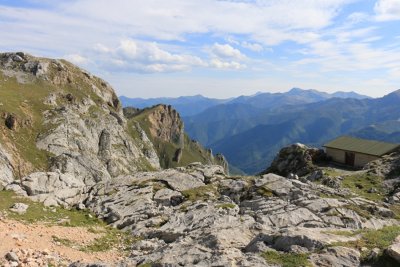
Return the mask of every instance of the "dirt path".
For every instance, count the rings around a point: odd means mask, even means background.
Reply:
[[[79,251],[79,246],[88,244],[102,235],[94,233],[88,231],[88,228],[79,227],[50,226],[43,224],[26,224],[18,221],[7,219],[0,219],[0,267],[4,263],[5,255],[12,250],[40,251],[44,251],[46,255],[57,255],[70,262],[80,261],[85,263],[102,262],[112,264],[121,260],[122,255],[116,251],[96,252],[85,252]],[[62,242],[56,241],[61,239],[67,239],[71,241],[67,246]]]

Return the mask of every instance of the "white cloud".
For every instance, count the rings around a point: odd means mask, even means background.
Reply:
[[[263,46],[257,43],[242,42],[241,45],[242,47],[246,48],[255,52],[260,52],[264,50]]]
[[[355,13],[351,13],[347,18],[347,21],[351,24],[355,24],[366,21],[367,20],[371,17],[367,13],[361,12],[353,12]]]
[[[380,21],[393,20],[400,20],[400,1],[398,0],[378,0],[375,5],[374,9],[376,13],[376,19]]]
[[[64,56],[65,59],[75,64],[79,65],[83,65],[89,62],[87,58],[82,56],[78,54],[71,54]]]
[[[238,70],[246,68],[246,65],[240,63],[235,61],[224,61],[220,59],[216,58],[212,59],[211,58],[210,65],[213,67],[218,69],[222,69],[229,70],[229,69],[234,70]]]
[[[114,49],[110,48],[102,44],[97,44],[95,49],[103,51],[103,57],[99,58],[105,68],[112,70],[116,70],[140,72],[151,73],[186,71],[193,67],[205,66],[206,64],[198,57],[186,54],[177,54],[171,53],[159,47],[158,43],[152,42],[146,42],[129,39],[125,39],[119,42],[121,43]]]
[[[389,70],[389,75],[393,77],[391,78],[399,79],[400,75],[400,67],[396,67],[394,68]]]
[[[242,60],[246,58],[246,56],[242,54],[240,50],[236,49],[230,45],[228,44],[223,44],[215,43],[211,48],[211,53],[215,56],[221,58],[230,58],[238,60]]]

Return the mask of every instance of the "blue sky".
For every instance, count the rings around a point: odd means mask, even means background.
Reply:
[[[212,97],[225,98],[233,96],[254,94],[259,91],[268,92],[286,91],[293,87],[310,88],[328,92],[341,91],[354,91],[372,96],[378,97],[400,88],[400,0],[167,0],[115,0],[111,2],[106,0],[76,0],[56,1],[42,0],[0,1],[0,51],[25,51],[35,55],[67,59],[110,82],[119,94],[134,97],[149,97],[191,95],[200,94]]]

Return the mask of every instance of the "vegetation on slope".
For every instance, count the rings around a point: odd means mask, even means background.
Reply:
[[[208,150],[203,147],[197,142],[189,138],[188,135],[183,132],[183,123],[179,117],[172,122],[172,125],[152,125],[155,123],[154,114],[157,112],[162,112],[165,117],[170,116],[173,120],[171,113],[167,108],[163,112],[163,108],[168,106],[158,105],[151,108],[144,109],[130,118],[128,122],[132,127],[134,123],[139,123],[140,127],[145,131],[147,135],[151,140],[156,150],[160,160],[160,165],[164,168],[172,168],[187,165],[194,162],[200,162],[205,164],[216,163],[221,163],[215,160],[210,150]],[[162,128],[164,127],[171,127],[171,135],[166,141],[165,137],[157,136],[155,128]],[[135,139],[134,133],[130,133]]]
[[[56,61],[48,59],[36,58],[42,62],[49,63],[45,78],[36,76],[28,72],[23,72],[17,68],[24,68],[21,63],[16,63],[12,70],[4,69],[0,73],[0,116],[6,120],[9,116],[13,117],[15,127],[11,129],[4,123],[0,123],[0,143],[6,146],[8,151],[12,151],[15,160],[14,165],[15,170],[20,169],[22,175],[26,174],[32,171],[42,171],[47,170],[48,165],[49,153],[36,147],[36,140],[39,134],[48,132],[56,126],[44,122],[44,112],[50,111],[53,107],[46,103],[46,99],[52,94],[58,94],[63,96],[57,100],[57,105],[60,107],[72,99],[76,102],[80,102],[84,97],[89,97],[99,106],[105,103],[92,87],[92,83],[100,88],[104,87],[104,81],[95,77],[90,77],[90,84],[88,81],[88,74],[65,60]],[[112,104],[107,105],[112,111],[117,108]],[[62,68],[60,64],[64,64]]]

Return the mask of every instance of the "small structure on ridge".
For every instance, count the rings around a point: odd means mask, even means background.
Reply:
[[[346,136],[342,136],[338,138],[329,142],[323,146],[326,150],[327,156],[331,158],[334,162],[358,168],[361,168],[371,161],[381,158],[382,156],[393,152],[399,148],[400,144],[389,143],[385,142],[357,138]]]

